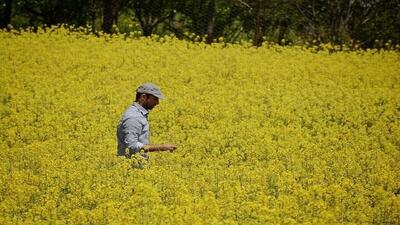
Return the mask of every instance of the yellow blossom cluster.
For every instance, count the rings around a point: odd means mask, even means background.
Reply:
[[[245,44],[197,43],[178,40],[173,37],[127,38],[122,35],[97,37],[59,28],[47,30],[11,32],[0,31],[0,127],[0,224],[273,224],[400,224],[400,54],[395,51],[380,51],[376,50],[331,52],[323,49],[319,51],[298,46],[283,47],[272,45],[255,48]],[[134,167],[135,160],[116,157],[116,127],[121,114],[133,101],[136,87],[145,82],[155,82],[167,97],[150,113],[151,143],[174,143],[179,146],[175,153],[150,153],[150,159],[143,170]]]

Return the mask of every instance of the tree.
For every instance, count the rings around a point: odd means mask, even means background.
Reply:
[[[239,15],[241,23],[242,22],[244,31],[253,41],[253,45],[260,46],[263,40],[263,36],[269,40],[283,44],[288,40],[290,40],[289,32],[295,28],[297,17],[296,12],[288,3],[289,0],[255,0],[251,1],[237,0],[235,2],[241,5],[244,10]],[[282,42],[284,38],[286,41]]]
[[[262,27],[261,23],[262,11],[262,5],[261,0],[256,0],[255,3],[255,32],[253,40],[253,45],[256,46],[261,46],[262,42]]]
[[[361,7],[360,9],[355,11],[353,19],[349,25],[349,29],[351,33],[352,38],[360,41],[360,45],[363,47],[377,47],[379,48],[384,46],[385,42],[392,41],[392,44],[398,44],[400,40],[400,0],[385,1],[374,0],[376,1],[360,1]]]
[[[161,0],[135,0],[133,3],[133,7],[136,19],[138,20],[141,26],[144,36],[150,36],[155,28],[160,24],[165,22],[173,18],[176,12],[174,8],[175,1]]]
[[[41,24],[52,25],[61,24],[59,23],[74,24],[80,26],[84,26],[88,20],[89,16],[88,10],[89,6],[89,1],[75,0],[66,1],[50,0],[15,0],[15,8],[16,12],[21,16],[26,16],[29,20],[29,26],[36,26]]]
[[[9,25],[11,20],[12,7],[13,1],[11,0],[6,0],[5,3],[4,11],[3,13],[3,17],[0,23],[0,28],[4,28],[7,27],[8,23]]]
[[[235,41],[243,29],[242,28],[239,19],[239,15],[243,9],[239,4],[233,4],[235,0],[230,1],[214,0],[202,1],[204,0],[193,0],[191,1],[183,1],[175,7],[180,15],[181,15],[179,25],[180,23],[180,29],[201,36],[207,35],[206,42],[211,43],[216,37],[224,37],[226,41]],[[171,30],[176,30],[173,26]]]
[[[400,0],[391,1],[377,0],[296,0],[291,2],[301,15],[306,28],[306,32],[303,37],[308,37],[321,42],[332,42],[336,44],[349,43],[355,40],[360,41],[365,47],[370,46],[375,38],[380,38],[384,39],[389,36],[396,37],[391,34],[399,33],[399,22]],[[384,35],[379,35],[388,30],[390,34]],[[381,20],[384,16],[386,19]]]
[[[96,33],[96,10],[97,12],[96,7],[96,1],[94,0],[89,0],[89,9],[88,14],[90,15],[88,15],[90,22],[91,23],[89,23],[92,29],[92,32],[95,33]]]
[[[112,26],[114,22],[116,7],[117,0],[103,0],[103,21],[102,28],[103,32],[107,33],[111,33],[112,31]]]
[[[209,0],[208,4],[207,17],[207,40],[206,40],[208,44],[212,43],[213,39],[214,23],[215,5],[215,0]]]
[[[0,27],[4,28],[10,23],[17,27],[29,26],[36,27],[40,25],[54,25],[62,23],[83,26],[90,24],[95,33],[95,23],[102,17],[102,30],[107,33],[111,33],[114,24],[118,24],[118,19],[122,14],[140,24],[144,36],[149,36],[154,33],[162,35],[170,33],[174,33],[178,38],[194,38],[189,32],[202,37],[207,36],[206,43],[211,43],[219,37],[223,37],[225,42],[234,42],[239,39],[253,40],[254,46],[260,46],[264,37],[269,41],[273,41],[283,45],[294,41],[299,42],[314,40],[318,43],[327,42],[332,42],[336,44],[351,43],[355,44],[355,40],[363,47],[382,47],[386,41],[392,40],[393,46],[400,41],[400,0],[245,0],[92,0],[6,0],[0,6]]]

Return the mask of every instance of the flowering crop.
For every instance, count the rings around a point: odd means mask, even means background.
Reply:
[[[172,37],[127,39],[123,37],[94,37],[61,29],[46,31],[13,33],[0,31],[0,99],[1,103],[0,162],[0,224],[33,224],[40,223],[63,224],[319,224],[349,223],[354,224],[400,224],[400,56],[398,52],[373,50],[331,53],[327,50],[317,51],[296,46],[284,47],[271,45],[258,48],[241,45],[192,43],[178,40]],[[149,117],[153,143],[171,142],[180,146],[175,153],[150,153],[150,160],[145,169],[132,168],[133,160],[116,157],[116,126],[124,109],[132,103],[136,86],[148,81],[156,83],[167,97],[151,112]]]

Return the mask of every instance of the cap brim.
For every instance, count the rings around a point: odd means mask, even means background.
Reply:
[[[164,99],[166,98],[162,95],[158,94],[151,94],[153,95],[159,99]]]

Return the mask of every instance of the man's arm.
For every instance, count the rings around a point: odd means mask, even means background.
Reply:
[[[138,118],[129,118],[129,119],[125,121],[125,127],[124,131],[126,135],[124,140],[129,149],[130,149],[135,153],[139,152],[141,148],[146,152],[150,152],[167,151],[173,152],[177,147],[175,145],[169,144],[143,144],[139,142],[138,141],[138,135],[141,131],[143,125],[140,123]]]
[[[143,146],[143,144],[139,142],[138,141],[139,133],[141,132],[143,125],[140,123],[138,118],[132,117],[133,118],[129,118],[124,122],[123,131],[125,137],[123,141],[124,141],[127,147],[134,153],[138,153]]]
[[[163,151],[167,151],[174,152],[172,151],[176,150],[177,146],[170,144],[146,144],[148,145],[144,145],[143,148],[145,152],[154,152]]]

